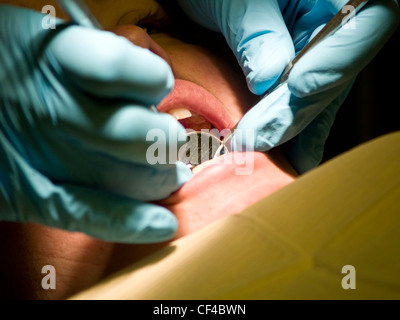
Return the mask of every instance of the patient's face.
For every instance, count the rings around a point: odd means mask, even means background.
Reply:
[[[92,0],[87,2],[96,16],[105,27],[118,34],[126,37],[135,44],[149,49],[167,61],[171,66],[176,78],[174,91],[164,99],[158,107],[161,112],[168,112],[179,120],[185,127],[197,130],[215,128],[220,130],[233,128],[243,115],[258,100],[248,90],[243,76],[231,57],[225,57],[201,46],[187,43],[165,32],[169,27],[168,17],[162,8],[153,0]],[[10,240],[1,243],[15,243],[14,252],[21,252],[19,258],[26,267],[24,273],[26,278],[36,277],[40,280],[42,276],[38,268],[42,265],[51,264],[56,266],[59,280],[57,292],[40,292],[40,285],[26,288],[32,292],[62,298],[93,283],[103,276],[156,249],[160,245],[138,246],[121,245],[117,246],[90,238],[82,234],[62,231],[39,226],[14,226],[17,231],[13,234],[7,225],[7,232],[2,235]],[[238,213],[246,207],[292,181],[294,173],[279,154],[272,162],[270,157],[260,153],[246,155],[254,161],[254,169],[252,174],[241,176],[234,174],[238,166],[234,161],[230,164],[211,164],[200,166],[198,172],[192,180],[169,198],[158,202],[171,210],[177,217],[180,225],[177,237],[181,237],[199,229],[216,220],[228,215]],[[12,257],[9,263],[18,263],[18,257]],[[22,291],[28,283],[24,282],[19,287]],[[4,248],[0,245],[1,250],[7,252],[11,247]],[[85,281],[76,280],[85,274]],[[147,32],[136,24],[147,28]],[[63,255],[58,254],[62,246]],[[20,281],[25,277],[18,274]],[[30,252],[27,256],[23,252]]]

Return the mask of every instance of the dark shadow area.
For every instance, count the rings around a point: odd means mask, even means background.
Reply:
[[[359,75],[349,95],[339,111],[329,137],[326,143],[324,160],[327,160],[337,155],[346,151],[359,144],[388,133],[400,130],[400,123],[398,115],[399,102],[397,96],[399,88],[398,76],[400,69],[397,61],[400,54],[399,44],[400,36],[400,31],[399,28],[389,41],[372,61]]]

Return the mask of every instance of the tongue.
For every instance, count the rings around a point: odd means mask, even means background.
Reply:
[[[190,118],[182,119],[178,121],[187,129],[191,129],[195,131],[200,131],[203,129],[211,130],[213,127],[211,123],[202,116],[197,114],[193,114]]]

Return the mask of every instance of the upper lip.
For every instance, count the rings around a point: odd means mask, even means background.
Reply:
[[[204,88],[192,82],[184,80],[176,79],[175,82],[175,86],[171,93],[163,99],[157,108],[161,112],[165,112],[177,108],[185,108],[204,117],[207,120],[217,129],[221,131],[225,129],[232,129],[236,124],[224,106],[217,98]]]

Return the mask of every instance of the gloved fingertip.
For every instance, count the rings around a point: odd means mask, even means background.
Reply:
[[[258,132],[256,128],[243,129],[244,125],[241,129],[237,129],[231,140],[231,145],[232,151],[243,152],[247,152],[262,151],[260,152],[268,151],[271,147],[268,141],[264,140],[262,133]]]
[[[258,79],[261,78],[256,75],[248,75],[246,78],[248,87],[251,92],[255,94],[260,96],[264,94],[273,84],[276,77],[273,78],[275,79]]]
[[[295,96],[300,98],[304,98],[320,92],[326,90],[329,86],[329,84],[333,83],[340,76],[336,74],[331,70],[323,70],[323,72],[319,72],[319,70],[315,69],[311,69],[305,60],[305,59],[309,57],[304,57],[302,61],[295,65],[291,71],[287,82],[289,91]]]
[[[182,186],[187,182],[193,177],[193,174],[191,170],[185,163],[179,161],[176,163],[177,177],[177,184],[178,186]]]
[[[175,216],[170,211],[163,207],[154,204],[137,202],[136,201],[127,206],[126,202],[124,206],[124,212],[115,212],[108,229],[109,231],[108,235],[106,234],[105,240],[113,242],[142,244],[153,243],[157,243],[167,241],[173,238],[178,228],[178,222]]]
[[[142,98],[149,104],[158,105],[162,100],[164,98],[171,92],[174,87],[175,83],[175,78],[173,73],[169,65],[161,58],[157,56],[153,56],[153,58],[159,60],[157,67],[158,74],[154,78],[154,83],[151,94]],[[161,80],[157,81],[157,76]]]
[[[128,40],[112,33],[75,26],[71,26],[52,41],[48,53],[52,57],[52,61],[57,63],[57,67],[64,71],[67,79],[71,78],[80,89],[100,97],[129,99],[142,102],[147,105],[158,104],[172,89],[174,85],[174,76],[170,66],[164,59],[147,49],[134,45]]]
[[[249,89],[256,95],[262,95],[271,87],[275,84],[288,64],[292,59],[294,55],[294,51],[291,50],[292,47],[288,45],[279,46],[279,44],[277,49],[274,45],[274,51],[260,48],[258,52],[251,55],[247,54],[248,61],[244,64],[244,71],[246,75],[246,78]]]
[[[167,241],[173,238],[178,228],[178,222],[175,216],[170,211],[163,207],[150,204],[143,204],[141,208],[135,208],[131,214],[127,218],[122,226],[125,237],[124,242],[137,243],[157,243]],[[142,220],[138,220],[137,213],[138,215],[138,209],[141,211],[146,210],[142,216]]]
[[[311,84],[307,81],[305,75],[302,79],[302,81],[299,81],[299,80],[301,76],[297,73],[297,75],[295,71],[291,71],[290,75],[287,81],[288,87],[288,88],[293,95],[297,97],[302,98],[309,96],[311,92],[317,90],[317,86],[314,82],[314,86],[311,81]]]

